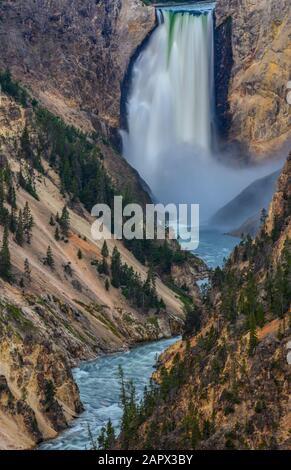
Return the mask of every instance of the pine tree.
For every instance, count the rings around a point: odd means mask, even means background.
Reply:
[[[33,216],[32,215],[27,201],[26,203],[23,212],[23,230],[25,239],[28,244],[32,243],[31,242],[32,233],[32,229],[34,224]]]
[[[166,305],[164,300],[163,299],[162,297],[159,302],[159,308],[160,310],[164,310],[166,309]]]
[[[282,227],[282,221],[278,215],[275,215],[274,217],[273,224],[273,228],[271,233],[271,237],[274,243],[275,242],[278,240],[278,239],[280,235]]]
[[[49,223],[51,226],[55,226],[55,222],[52,214],[51,214]]]
[[[21,187],[31,195],[37,200],[39,200],[39,198],[37,194],[35,182],[35,176],[34,171],[32,167],[28,165],[26,165],[25,169],[24,167],[25,175],[23,172],[23,168],[21,167],[19,172],[18,173],[18,185]]]
[[[267,217],[268,217],[267,211],[264,207],[261,212],[260,221],[262,226],[265,225]]]
[[[46,264],[52,269],[54,268],[55,264],[52,251],[50,246],[48,246],[47,252],[45,260]]]
[[[55,232],[54,237],[56,241],[59,241],[60,239],[60,235],[58,225],[55,230]]]
[[[77,255],[79,260],[80,260],[84,257],[83,256],[81,249],[78,249]]]
[[[151,265],[148,271],[147,278],[143,286],[144,300],[144,307],[150,308],[157,307],[159,308],[159,303],[158,301],[156,288],[155,273],[152,265]]]
[[[184,334],[183,338],[188,338],[199,332],[199,331],[201,327],[201,320],[202,316],[201,312],[197,306],[198,305],[187,305],[187,303],[185,307],[186,319],[184,329]]]
[[[101,274],[109,275],[109,269],[108,264],[106,258],[103,257],[102,259],[102,263],[99,263],[98,266],[98,272]]]
[[[98,449],[107,450],[112,450],[114,447],[116,440],[115,432],[114,428],[110,419],[109,420],[106,426],[102,427],[101,432],[98,438]]]
[[[32,160],[32,155],[33,153],[31,147],[28,130],[26,126],[25,125],[20,141],[20,145],[21,157],[22,157],[28,160]]]
[[[153,266],[151,265],[150,265],[147,276],[147,280],[146,281],[150,286],[151,289],[154,295],[156,295],[156,277]]]
[[[67,206],[64,206],[60,220],[59,225],[60,223],[61,232],[64,237],[68,237],[69,236],[70,224],[70,218]]]
[[[2,247],[0,253],[0,277],[8,281],[11,280],[11,264],[9,247],[8,236],[8,229],[7,225],[5,225],[4,230],[2,243]]]
[[[26,160],[29,161],[32,166],[38,170],[41,171],[43,170],[41,162],[39,156],[35,154],[33,150],[31,145],[29,133],[27,127],[25,127],[22,134],[20,144],[20,156]]]
[[[16,201],[16,197],[15,188],[13,184],[11,183],[8,188],[7,198],[7,202],[11,205],[11,208],[16,209],[17,207]]]
[[[24,236],[23,221],[23,217],[22,212],[20,209],[17,221],[17,227],[15,237],[15,239],[18,245],[22,246],[24,241]]]
[[[252,356],[258,343],[258,340],[256,328],[256,320],[254,314],[251,314],[250,318],[249,319],[250,330],[249,343],[249,355]]]
[[[264,308],[262,304],[260,302],[257,307],[256,314],[256,322],[259,327],[263,327],[263,326],[265,323],[265,317]]]
[[[114,287],[118,288],[120,287],[121,267],[121,257],[119,252],[116,246],[115,246],[113,250],[111,265],[111,274],[112,276],[111,283]]]
[[[109,291],[110,287],[110,283],[108,278],[106,278],[105,283],[105,287],[106,291]]]
[[[105,240],[102,247],[101,253],[103,257],[107,258],[109,255],[108,247],[107,244],[106,240]]]
[[[24,275],[28,283],[32,282],[31,281],[31,271],[29,262],[27,258],[26,258],[24,262]]]
[[[17,229],[17,221],[15,213],[15,210],[13,206],[11,206],[11,210],[9,220],[9,228],[12,233],[15,233]]]
[[[138,420],[138,408],[136,396],[136,391],[134,385],[132,381],[126,383],[124,379],[124,375],[121,365],[119,368],[119,376],[121,393],[120,394],[120,400],[123,413],[121,421],[121,444],[123,449],[128,450],[130,447],[130,443],[134,436],[136,431]]]

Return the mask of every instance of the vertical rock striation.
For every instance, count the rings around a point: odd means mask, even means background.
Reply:
[[[284,0],[217,0],[216,5],[217,39],[217,49],[223,57],[218,58],[222,67],[228,64],[231,68],[231,75],[227,66],[223,72],[218,63],[218,108],[222,126],[227,122],[228,138],[232,141],[236,141],[258,154],[267,153],[278,148],[290,138],[290,109],[286,101],[287,89],[287,83],[290,78],[290,63],[291,59],[290,38],[290,1]],[[224,86],[230,78],[228,90]],[[227,39],[229,47],[225,44]]]

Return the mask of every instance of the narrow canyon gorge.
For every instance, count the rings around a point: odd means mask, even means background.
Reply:
[[[0,450],[35,449],[46,450],[93,449],[162,449],[166,450],[291,449],[290,372],[286,350],[290,343],[291,227],[290,105],[287,100],[291,58],[290,36],[291,20],[289,0],[227,0],[182,2],[126,0],[0,0],[0,446]],[[187,250],[179,236],[171,240],[169,221],[166,240],[130,239],[95,240],[92,235],[92,207],[99,202],[113,210],[115,196],[122,196],[124,204],[139,204],[144,214],[149,203],[200,204],[200,243],[196,251]],[[120,363],[126,375],[122,386],[132,388],[125,380],[136,381],[136,391],[120,405],[120,382],[117,378]]]

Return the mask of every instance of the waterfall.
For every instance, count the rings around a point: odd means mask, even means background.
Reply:
[[[233,197],[259,175],[250,170],[242,170],[227,168],[214,157],[214,111],[214,56],[213,19],[214,3],[203,3],[190,6],[163,7],[157,10],[157,18],[158,24],[147,45],[141,53],[133,66],[131,88],[127,103],[128,132],[122,131],[124,156],[140,174],[150,187],[156,199],[164,203],[199,203],[205,220],[214,212]]]
[[[207,154],[211,151],[212,133],[213,77],[213,18],[212,9],[183,11],[182,8],[176,9],[168,7],[157,10],[158,25],[151,38],[147,47],[138,58],[133,69],[131,92],[127,102],[128,133],[123,132],[124,155],[151,187],[154,192],[158,192],[155,184],[156,176],[155,172],[160,168],[161,160],[170,159],[169,155],[175,148],[178,153],[187,151],[200,152]]]
[[[157,95],[152,97],[152,110],[160,116],[161,120],[165,120],[167,130],[176,142],[187,143],[196,145],[209,152],[211,148],[211,109],[213,93],[212,79],[213,69],[213,22],[211,13],[195,15],[191,12],[177,13],[173,11],[164,11],[162,15],[161,27],[165,30],[160,32],[162,37],[166,37],[167,45],[163,59],[152,65],[157,66],[156,75],[159,89],[156,88]],[[163,95],[165,88],[172,100],[170,111],[174,117],[172,121],[170,115],[166,116],[163,112],[166,107],[164,102],[158,98]],[[152,71],[154,78],[154,69]]]

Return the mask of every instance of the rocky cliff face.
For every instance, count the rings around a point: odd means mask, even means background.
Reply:
[[[105,274],[98,271],[98,264],[102,259],[101,251],[102,242],[95,243],[91,237],[91,225],[93,221],[83,205],[79,201],[72,204],[68,195],[63,193],[58,169],[47,161],[51,148],[56,148],[56,135],[49,138],[36,120],[36,109],[32,105],[22,106],[11,97],[2,93],[0,107],[0,156],[1,214],[0,231],[1,247],[3,236],[3,225],[8,223],[10,230],[8,240],[11,259],[12,276],[9,280],[0,278],[0,449],[31,447],[41,440],[53,437],[69,423],[82,409],[77,388],[73,380],[70,368],[82,360],[91,359],[102,353],[122,350],[137,342],[152,340],[177,333],[181,330],[184,316],[181,302],[176,297],[161,281],[157,279],[157,290],[167,306],[158,313],[154,310],[147,315],[137,309],[126,299],[121,290],[105,284]],[[27,202],[34,220],[31,243],[19,242],[11,225],[11,219],[19,225],[18,211],[23,209]],[[120,243],[112,240],[107,242],[109,251],[108,267],[113,246],[117,243],[123,261],[145,280],[148,270]],[[56,237],[56,214],[61,212],[65,203],[69,204],[70,232],[68,238]],[[23,138],[25,128],[28,134],[27,147],[29,156],[38,155],[42,167],[41,171],[35,170],[23,156]],[[31,193],[19,183],[19,174],[25,167],[32,176],[35,192]],[[16,211],[12,211],[3,174],[8,175],[15,191]],[[53,270],[44,263],[48,245],[52,248],[54,262]],[[95,159],[100,158],[102,146],[104,153],[110,152],[110,146],[96,144]],[[29,274],[24,274],[24,261],[29,260]],[[51,115],[52,122],[59,122]],[[59,143],[64,144],[64,135]]]
[[[285,166],[279,178],[277,186],[277,190],[272,200],[266,225],[266,229],[270,235],[274,229],[278,230],[283,238],[281,241],[281,246],[287,238],[291,236],[290,221],[290,212],[291,190],[291,153],[290,153]]]
[[[224,270],[217,269],[211,277],[211,285],[201,309],[200,323],[193,319],[193,333],[171,347],[160,358],[158,372],[154,375],[160,385],[149,393],[137,421],[142,423],[133,428],[129,438],[125,428],[117,445],[128,448],[173,449],[291,449],[290,428],[290,400],[288,389],[290,382],[290,366],[287,360],[288,346],[291,336],[290,320],[291,284],[291,208],[290,204],[291,198],[291,154],[288,159],[279,179],[277,191],[273,199],[268,216],[257,237],[253,242],[250,238],[243,241],[234,251]]]
[[[0,36],[3,47],[0,56],[0,70],[10,69],[15,79],[20,80],[45,107],[63,119],[66,123],[71,124],[87,133],[96,132],[99,137],[99,144],[103,148],[104,164],[117,187],[121,189],[128,187],[135,198],[143,203],[150,202],[147,193],[142,190],[139,176],[127,163],[108,143],[109,138],[118,146],[119,142],[120,98],[120,90],[131,56],[154,25],[155,17],[153,8],[145,8],[141,1],[133,0],[98,1],[93,0],[79,1],[41,1],[5,1],[0,3]]]
[[[249,149],[258,155],[277,149],[290,138],[290,108],[286,101],[287,91],[287,83],[290,78],[289,71],[289,66],[291,59],[289,33],[290,29],[290,4],[288,0],[217,0],[216,5],[217,35],[219,59],[222,66],[229,66],[223,71],[218,67],[217,74],[219,81],[218,109],[223,123],[229,126],[229,141],[240,143],[245,149]]]
[[[290,449],[290,414],[288,388],[290,373],[286,358],[287,352],[287,344],[290,339],[290,328],[284,332],[283,337],[277,335],[279,324],[273,323],[258,332],[260,341],[254,356],[250,358],[248,350],[248,336],[241,336],[239,341],[232,330],[228,331],[220,325],[219,338],[216,343],[211,337],[213,330],[205,329],[202,334],[191,340],[188,344],[179,343],[163,356],[161,363],[169,370],[168,375],[162,370],[163,399],[159,400],[154,412],[140,428],[137,437],[131,444],[135,448],[168,449],[229,450]],[[217,329],[218,323],[214,322],[213,328]]]
[[[58,432],[65,429],[70,421],[80,413],[83,409],[79,396],[78,388],[74,382],[66,355],[62,354],[58,346],[48,339],[42,332],[38,330],[36,318],[27,316],[26,312],[12,304],[7,304],[2,298],[1,305],[1,311],[0,384],[0,449],[6,449],[25,448],[30,447],[44,439],[52,438],[56,436]]]
[[[20,80],[32,90],[34,95],[42,101],[50,109],[72,123],[85,130],[101,129],[107,135],[115,135],[119,126],[120,90],[131,57],[155,24],[154,8],[147,7],[139,0],[85,0],[20,1],[2,1],[0,7],[1,24],[0,33],[2,48],[0,60],[0,68],[9,67],[16,78]]]

